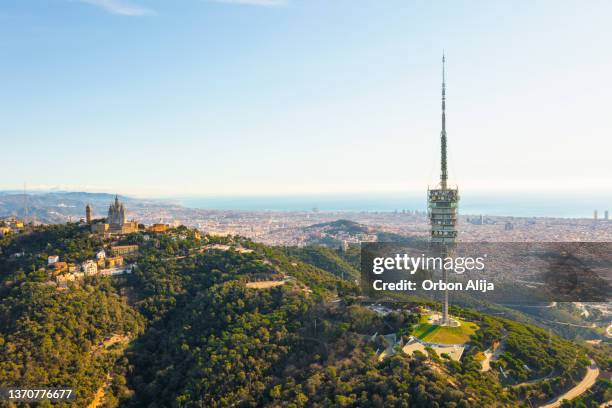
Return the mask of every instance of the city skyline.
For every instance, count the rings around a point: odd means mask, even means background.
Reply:
[[[0,189],[54,189],[116,192],[141,196],[415,192],[435,183],[438,168],[439,60],[443,47],[448,56],[448,109],[451,184],[460,184],[463,191],[526,192],[607,190],[612,183],[609,163],[611,125],[605,121],[611,85],[604,80],[612,65],[612,57],[604,51],[612,38],[605,26],[612,5],[603,1],[581,9],[570,2],[539,2],[519,7],[501,4],[441,2],[425,5],[392,1],[384,3],[243,0],[239,1],[185,1],[179,6],[159,1],[7,1],[0,8],[1,48],[7,57],[0,70],[0,82],[10,97],[0,102],[0,138],[5,152],[3,163],[13,176],[0,182]]]

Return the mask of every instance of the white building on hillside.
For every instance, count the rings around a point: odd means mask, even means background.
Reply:
[[[96,262],[95,262],[91,260],[86,260],[88,261],[83,262],[81,266],[82,270],[85,274],[86,275],[93,275],[97,274],[98,270]]]

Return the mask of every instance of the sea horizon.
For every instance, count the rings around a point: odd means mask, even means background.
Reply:
[[[333,194],[274,195],[238,195],[192,196],[173,197],[172,200],[188,208],[219,210],[252,211],[288,211],[361,212],[390,212],[408,210],[426,211],[427,206],[426,194],[408,193],[347,193]],[[484,193],[472,194],[463,193],[461,197],[459,214],[468,215],[507,216],[516,217],[586,218],[593,218],[594,210],[598,210],[598,218],[604,218],[604,211],[612,209],[612,194],[542,193],[504,193],[488,194]]]

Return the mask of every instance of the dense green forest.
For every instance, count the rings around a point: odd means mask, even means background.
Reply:
[[[297,258],[305,263],[310,264],[333,274],[338,277],[349,280],[354,280],[359,279],[360,272],[359,265],[352,264],[344,258],[347,251],[341,249],[335,250],[327,247],[319,246],[308,246],[304,247],[288,247],[284,248],[284,252],[289,256]]]
[[[59,255],[61,259],[77,263],[93,257],[97,249],[106,248],[112,242],[100,240],[76,224],[40,227],[24,234],[0,239],[0,387],[19,386],[73,387],[78,391],[73,406],[88,406],[98,391],[102,407],[223,407],[227,406],[312,407],[454,407],[523,406],[551,399],[580,379],[589,363],[586,349],[535,326],[456,307],[451,313],[479,325],[460,361],[455,361],[430,349],[409,356],[400,351],[381,360],[378,353],[390,344],[381,334],[395,334],[404,342],[419,319],[417,304],[403,303],[400,309],[383,316],[367,308],[355,281],[358,277],[358,253],[353,247],[344,251],[318,247],[293,248],[269,247],[238,237],[201,236],[183,226],[162,234],[135,233],[121,238],[118,244],[137,244],[140,250],[128,259],[135,265],[130,274],[113,277],[94,276],[69,284],[67,288],[57,287],[45,268],[48,255]],[[481,372],[480,355],[501,340],[505,348],[489,372]],[[588,352],[603,368],[609,369],[609,350],[601,346]],[[589,404],[608,395],[609,382],[600,382],[585,399]],[[248,282],[283,282],[266,289],[253,289]]]

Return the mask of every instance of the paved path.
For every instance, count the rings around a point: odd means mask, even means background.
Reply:
[[[540,408],[555,408],[560,407],[563,400],[568,400],[570,401],[579,396],[588,390],[596,381],[600,371],[595,362],[591,361],[592,364],[587,368],[587,372],[585,376],[580,383],[565,393],[545,405],[540,406]]]

